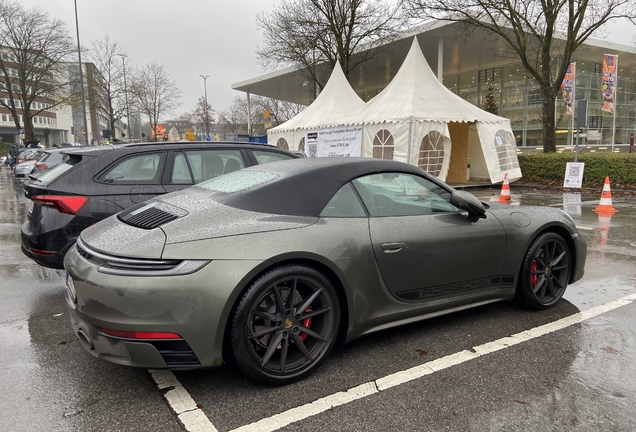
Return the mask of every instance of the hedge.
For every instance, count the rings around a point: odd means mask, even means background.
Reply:
[[[612,187],[623,187],[636,188],[636,154],[601,152],[597,153],[585,153],[579,154],[579,162],[585,162],[583,187],[593,187],[602,186],[606,176],[610,177]],[[567,162],[574,162],[574,153],[553,153],[545,154],[539,153],[537,154],[522,154],[518,155],[522,175],[524,180],[538,182],[546,184],[563,184]]]

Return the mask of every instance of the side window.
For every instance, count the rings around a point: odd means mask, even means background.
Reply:
[[[263,164],[285,160],[293,159],[293,157],[289,155],[276,152],[272,152],[257,150],[251,150],[258,163],[259,164]]]
[[[145,182],[149,183],[154,181],[158,176],[158,172],[161,160],[161,156],[157,154],[143,154],[127,158],[116,165],[103,176],[103,181],[110,183],[139,182]]]
[[[360,217],[366,217],[366,214],[361,204],[350,183],[347,183],[336,193],[323,210],[320,216],[323,217],[339,217],[343,218]]]
[[[192,184],[192,180],[187,164],[185,157],[181,152],[175,156],[171,178],[170,182],[174,184]]]
[[[397,216],[420,215],[460,211],[450,203],[450,192],[425,178],[406,173],[382,173],[361,177],[352,181],[371,217],[386,216]]]
[[[240,150],[226,149],[228,150],[194,150],[186,151],[186,155],[194,176],[194,182],[197,183],[231,172],[241,169],[245,167],[243,159]]]

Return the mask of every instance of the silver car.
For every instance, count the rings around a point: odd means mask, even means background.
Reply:
[[[118,364],[151,368],[216,367],[232,359],[248,377],[274,386],[292,382],[310,374],[324,361],[337,341],[348,342],[374,331],[490,302],[515,299],[529,308],[546,309],[560,300],[568,284],[582,278],[587,247],[567,213],[548,207],[512,207],[502,204],[484,204],[467,192],[457,191],[414,166],[387,160],[359,158],[304,158],[246,168],[134,206],[83,231],[63,262],[68,273],[67,299],[74,331],[90,354]]]
[[[14,173],[14,179],[20,179],[24,180],[28,179],[30,174],[34,171],[37,160],[27,160],[27,161],[20,163],[15,166]]]

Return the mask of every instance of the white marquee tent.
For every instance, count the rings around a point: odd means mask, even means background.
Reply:
[[[268,142],[281,148],[305,151],[305,137],[307,132],[312,130],[336,127],[342,124],[342,120],[346,118],[359,109],[365,106],[364,101],[357,95],[348,82],[339,63],[337,63],[327,83],[322,91],[312,104],[291,119],[274,128],[268,130]]]
[[[330,128],[346,125],[362,125],[361,156],[391,159],[411,163],[449,183],[465,183],[470,163],[470,179],[487,179],[493,183],[502,181],[506,172],[512,182],[521,177],[516,151],[516,146],[509,120],[486,112],[459,97],[445,87],[433,73],[427,63],[415,38],[407,57],[396,75],[386,88],[372,100],[354,110],[349,107],[330,117],[328,122],[322,122],[320,118],[304,115],[316,105],[314,112],[325,110],[319,100],[328,89],[334,76],[339,73],[338,82],[338,93],[330,93],[327,98],[334,107],[339,105],[338,97],[342,97],[344,103],[351,103],[353,91],[339,68],[335,70],[325,89],[312,105],[293,119],[270,131],[269,142],[275,144],[283,133],[294,138],[286,142],[296,143],[289,148],[298,149],[301,136],[312,130]],[[345,82],[350,91],[342,90]]]

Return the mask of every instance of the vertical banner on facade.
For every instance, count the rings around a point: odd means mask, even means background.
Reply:
[[[566,109],[566,114],[573,116],[573,110],[572,106],[573,100],[574,95],[573,94],[575,83],[575,72],[576,66],[575,62],[571,62],[568,66],[561,86],[562,88],[562,97],[564,101]]]
[[[617,77],[618,55],[612,54],[604,54],[603,68],[602,73],[602,94],[603,102],[602,111],[614,113],[614,107],[617,81]]]
[[[307,147],[307,157],[361,157],[362,126],[344,126],[338,128],[314,130],[307,133],[305,139]]]

